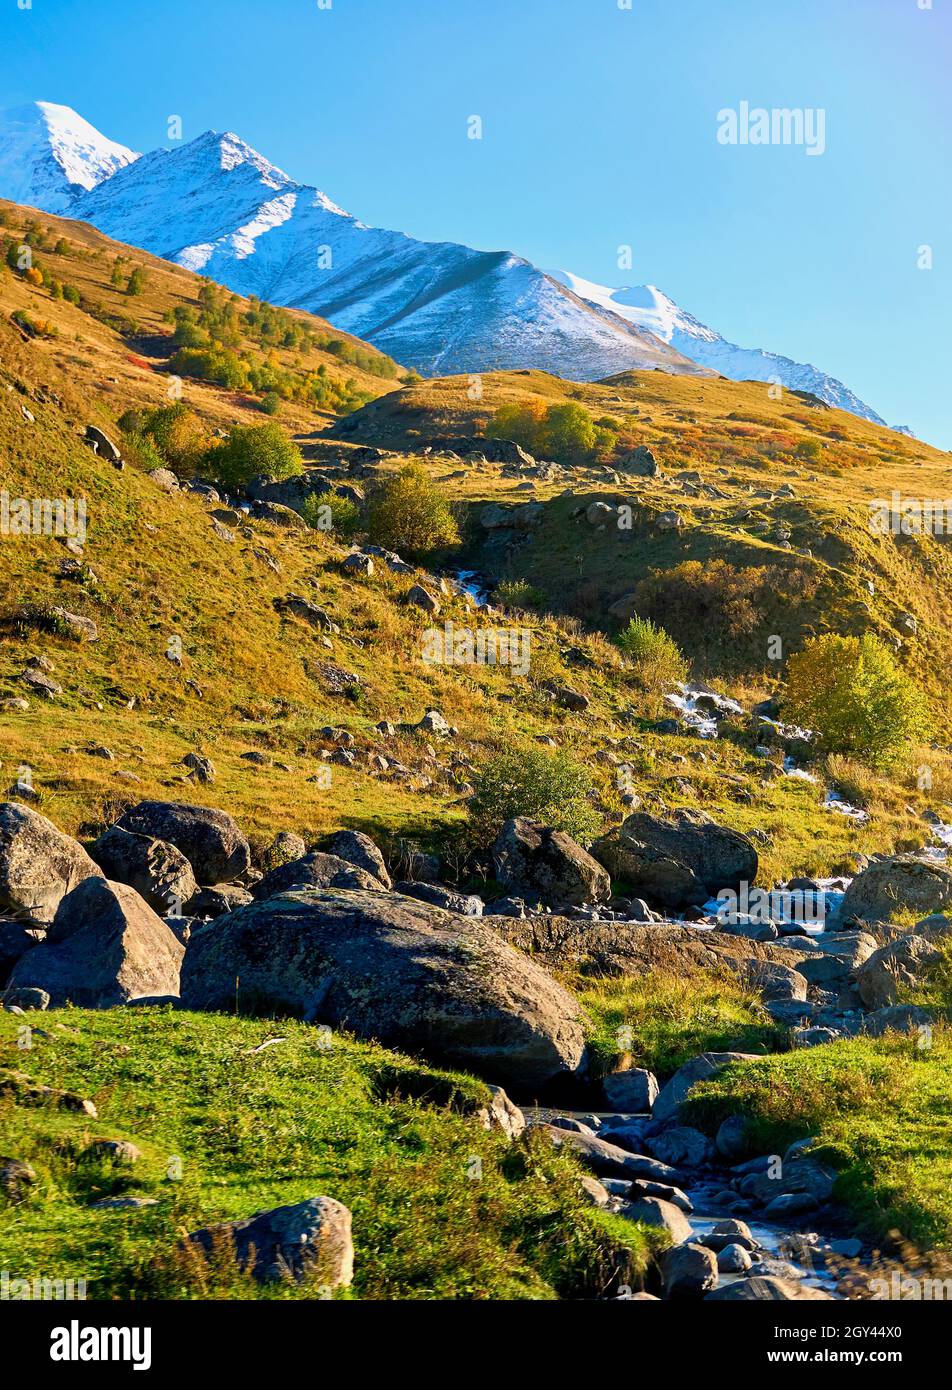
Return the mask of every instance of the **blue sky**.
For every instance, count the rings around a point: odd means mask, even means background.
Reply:
[[[631,0],[630,11],[611,0],[337,0],[326,10],[315,0],[171,0],[146,8],[114,0],[34,0],[27,11],[8,0],[0,12],[0,106],[40,98],[71,105],[107,135],[142,150],[165,142],[168,116],[181,115],[186,139],[210,128],[235,130],[293,176],[318,186],[362,220],[424,237],[514,250],[545,267],[564,267],[602,283],[652,282],[733,341],[785,353],[840,377],[892,423],[908,424],[929,441],[952,449],[949,334],[952,317],[952,0],[829,0]],[[746,100],[753,106],[825,109],[827,152],[817,158],[796,147],[724,147],[716,142],[717,112]],[[484,120],[484,139],[466,139],[466,119],[476,113]],[[618,272],[617,247],[633,246],[634,269]],[[932,247],[933,270],[917,269],[918,247]]]

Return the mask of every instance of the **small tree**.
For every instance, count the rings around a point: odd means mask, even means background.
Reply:
[[[473,828],[482,843],[490,843],[507,820],[516,817],[527,817],[553,828],[563,830],[582,843],[590,843],[599,830],[599,818],[588,799],[593,783],[586,769],[564,753],[529,747],[507,750],[496,755],[473,776],[474,794],[470,802],[470,817]]]
[[[360,526],[360,509],[355,501],[331,490],[318,494],[311,494],[306,497],[300,510],[304,519],[311,528],[324,531],[331,531],[340,538],[348,539],[356,533]]]
[[[146,273],[142,267],[136,266],[130,275],[126,287],[126,293],[131,296],[136,296],[142,293],[146,283]]]
[[[196,469],[208,447],[208,435],[200,418],[182,402],[175,403],[148,413],[141,423],[141,431],[153,439],[165,462],[181,475],[188,475]]]
[[[677,684],[687,679],[688,663],[678,646],[666,631],[650,620],[634,616],[616,639],[622,651],[633,663],[635,681],[656,703]]]
[[[828,634],[810,640],[788,663],[784,717],[817,732],[822,750],[853,755],[875,766],[887,766],[895,761],[908,744],[925,735],[929,714],[923,693],[898,664],[891,650],[878,638],[868,633],[860,638]]]
[[[380,487],[368,505],[367,528],[372,539],[380,545],[421,557],[434,550],[459,543],[460,537],[458,527],[448,500],[419,464],[409,464]]]
[[[228,488],[242,488],[256,475],[265,475],[280,481],[303,472],[303,462],[300,450],[276,421],[257,426],[236,426],[223,443],[209,450],[205,458],[205,464],[215,478]]]

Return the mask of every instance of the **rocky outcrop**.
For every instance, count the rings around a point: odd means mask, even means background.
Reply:
[[[592,903],[606,901],[611,895],[611,881],[605,869],[567,834],[524,818],[516,818],[506,822],[497,838],[492,851],[497,880],[505,887],[521,896],[537,896],[550,905]]]
[[[584,1016],[578,1004],[542,968],[505,943],[482,918],[457,916],[415,900],[376,892],[329,890],[286,893],[251,905],[192,932],[181,978],[184,1005],[202,1009],[234,1008],[236,977],[240,980],[238,1006],[329,1024],[433,1060],[468,1068],[492,1080],[525,1090],[579,1069],[585,1052]]]
[[[90,849],[90,855],[109,879],[129,885],[159,914],[164,915],[173,910],[178,914],[196,892],[197,886],[190,863],[176,847],[164,841],[144,835],[132,833],[113,826],[96,840]]]
[[[630,893],[668,910],[677,910],[701,904],[723,888],[737,889],[740,883],[754,884],[758,868],[757,848],[746,835],[719,824],[702,812],[678,811],[668,820],[641,811],[629,816],[619,828],[593,845],[592,854]]]
[[[19,803],[11,802],[0,805],[0,911],[42,925],[51,923],[62,898],[88,877],[103,877],[102,871],[77,841],[59,831],[51,822],[35,810]]]
[[[856,877],[848,887],[839,911],[839,920],[845,924],[855,921],[888,921],[896,911],[911,911],[917,914],[937,912],[952,904],[952,870],[944,865],[910,855],[900,855],[871,865]]]
[[[184,949],[173,932],[129,886],[90,876],[63,898],[44,942],[27,953],[14,968],[9,986],[38,988],[47,992],[54,1007],[70,1002],[78,1006],[99,1008],[115,1006],[146,995],[178,995],[179,973]]]
[[[168,842],[180,851],[190,863],[198,884],[204,886],[230,882],[245,873],[250,867],[250,849],[247,841],[232,818],[225,812],[211,808],[183,803],[152,801],[143,801],[123,814],[117,822],[118,828]]]
[[[349,1286],[353,1277],[354,1256],[349,1209],[333,1198],[318,1196],[299,1203],[271,1209],[241,1220],[209,1226],[191,1233],[187,1241],[213,1259],[216,1255],[231,1250],[239,1266],[261,1283],[283,1280],[299,1282],[306,1279],[330,1289]]]

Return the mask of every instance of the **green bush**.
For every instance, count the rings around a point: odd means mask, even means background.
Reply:
[[[496,587],[494,598],[502,607],[509,609],[538,611],[543,607],[545,600],[541,591],[525,580],[503,580]]]
[[[689,667],[686,659],[678,646],[666,631],[650,620],[635,616],[631,618],[627,626],[617,637],[617,644],[634,665],[634,678],[639,687],[658,701],[677,684],[687,679]]]
[[[924,695],[897,662],[891,650],[871,633],[859,638],[827,634],[813,639],[788,662],[786,698],[783,709],[785,718],[816,731],[822,751],[858,756],[873,766],[888,766],[895,761],[907,745],[927,734],[928,713]]]
[[[309,494],[301,508],[301,515],[311,528],[323,531],[332,531],[340,537],[348,539],[360,529],[361,517],[360,509],[354,501],[331,490],[318,494]]]
[[[491,843],[506,820],[516,817],[526,817],[553,828],[565,831],[582,844],[590,843],[600,828],[599,818],[587,797],[594,786],[587,770],[564,752],[531,747],[498,753],[473,776],[474,794],[470,802],[470,817],[473,828],[481,843]]]
[[[384,483],[373,496],[367,508],[367,531],[374,542],[412,556],[423,556],[435,550],[460,543],[459,530],[449,502],[420,465],[410,464]]]
[[[586,464],[611,451],[616,441],[615,433],[595,422],[583,406],[573,403],[547,406],[537,400],[503,405],[497,410],[486,431],[488,437],[508,439],[517,443],[535,456],[554,460],[565,465]]]
[[[261,398],[259,402],[259,408],[266,414],[270,416],[276,415],[280,409],[281,399],[278,393],[273,390],[268,390]]]
[[[208,450],[204,462],[212,477],[227,487],[234,488],[244,487],[254,476],[263,475],[280,480],[303,473],[303,461],[298,447],[275,421],[257,426],[236,426],[223,443]]]
[[[170,405],[147,413],[142,419],[140,428],[142,433],[152,438],[164,461],[181,476],[191,476],[202,460],[208,447],[208,437],[205,427],[199,417],[182,402],[176,402]],[[136,412],[127,412],[125,419]]]

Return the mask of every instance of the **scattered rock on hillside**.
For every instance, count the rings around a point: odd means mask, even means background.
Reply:
[[[197,884],[189,861],[173,844],[145,835],[133,833],[113,826],[97,839],[90,848],[90,855],[108,879],[130,885],[158,914],[163,915],[189,901],[196,894]]]
[[[332,835],[326,846],[326,851],[364,870],[378,879],[387,890],[391,887],[391,880],[383,855],[378,847],[368,835],[356,830],[344,829]],[[302,855],[304,850],[302,841]]]
[[[425,612],[435,616],[440,614],[441,606],[437,598],[421,585],[415,583],[407,593],[407,602],[420,608]]]
[[[0,910],[42,925],[51,923],[62,898],[84,880],[92,876],[102,878],[102,871],[77,841],[63,834],[48,820],[35,810],[19,804],[10,802],[0,804]]]
[[[874,952],[852,975],[864,1006],[872,1011],[898,1004],[903,993],[921,983],[930,969],[938,964],[942,958],[940,951],[924,937],[910,934],[892,942]]]
[[[204,784],[213,783],[217,774],[210,758],[193,751],[187,754],[182,760],[182,764],[189,769],[189,779]]]
[[[354,1256],[349,1209],[333,1198],[318,1196],[305,1201],[264,1211],[245,1219],[206,1227],[191,1233],[187,1240],[213,1258],[218,1251],[232,1249],[238,1264],[261,1283],[291,1279],[298,1283],[306,1278],[331,1289],[351,1285],[353,1274]]]
[[[280,895],[252,905],[192,933],[183,970],[182,996],[187,1008],[233,1008],[236,976],[240,978],[240,998],[257,1009],[345,1027],[358,1036],[469,1069],[499,1083],[533,1087],[578,1069],[585,1051],[584,1016],[577,1003],[543,969],[508,945],[480,918],[456,916],[413,899],[361,891],[321,890]]]
[[[399,881],[393,888],[396,893],[409,896],[464,916],[482,916],[484,905],[479,896],[460,893],[439,884],[411,881]]]
[[[170,493],[179,491],[179,481],[175,474],[167,468],[159,467],[149,471],[147,476],[163,491]]]
[[[654,454],[647,446],[642,445],[615,463],[618,471],[636,476],[651,477],[657,476],[661,471]]]
[[[567,834],[522,817],[507,821],[496,839],[492,852],[496,877],[500,884],[521,896],[537,895],[552,905],[603,902],[611,897],[611,881],[605,869]]]
[[[333,854],[314,851],[298,859],[279,866],[269,872],[253,886],[252,897],[260,902],[281,893],[328,888],[382,891],[385,885],[368,871]]]
[[[592,847],[592,854],[613,876],[624,879],[633,893],[672,911],[702,904],[722,888],[737,888],[741,882],[754,883],[758,867],[758,852],[748,836],[719,824],[704,813],[682,810],[666,820],[644,812],[636,812]]]
[[[119,828],[166,841],[181,851],[191,865],[198,884],[203,886],[229,882],[242,876],[250,867],[250,850],[247,841],[232,818],[225,812],[211,808],[175,802],[143,801],[125,812],[116,823]]]
[[[16,1204],[25,1200],[29,1193],[29,1189],[35,1184],[37,1177],[36,1172],[29,1163],[14,1157],[0,1156],[0,1190],[10,1204]]]
[[[737,1052],[706,1052],[683,1064],[662,1089],[653,1108],[653,1118],[657,1121],[675,1120],[691,1088],[699,1081],[708,1079],[731,1063],[757,1060],[756,1055]]]
[[[856,877],[848,887],[839,911],[839,920],[844,924],[853,921],[887,921],[895,911],[904,910],[923,913],[939,911],[952,903],[952,869],[942,864],[909,855],[900,855],[871,865]]]
[[[179,972],[184,950],[174,934],[131,887],[99,878],[87,878],[62,899],[43,943],[23,957],[13,969],[10,986],[42,988],[49,993],[54,1008],[68,1003],[91,1008],[113,1007],[137,996],[178,994]]]

